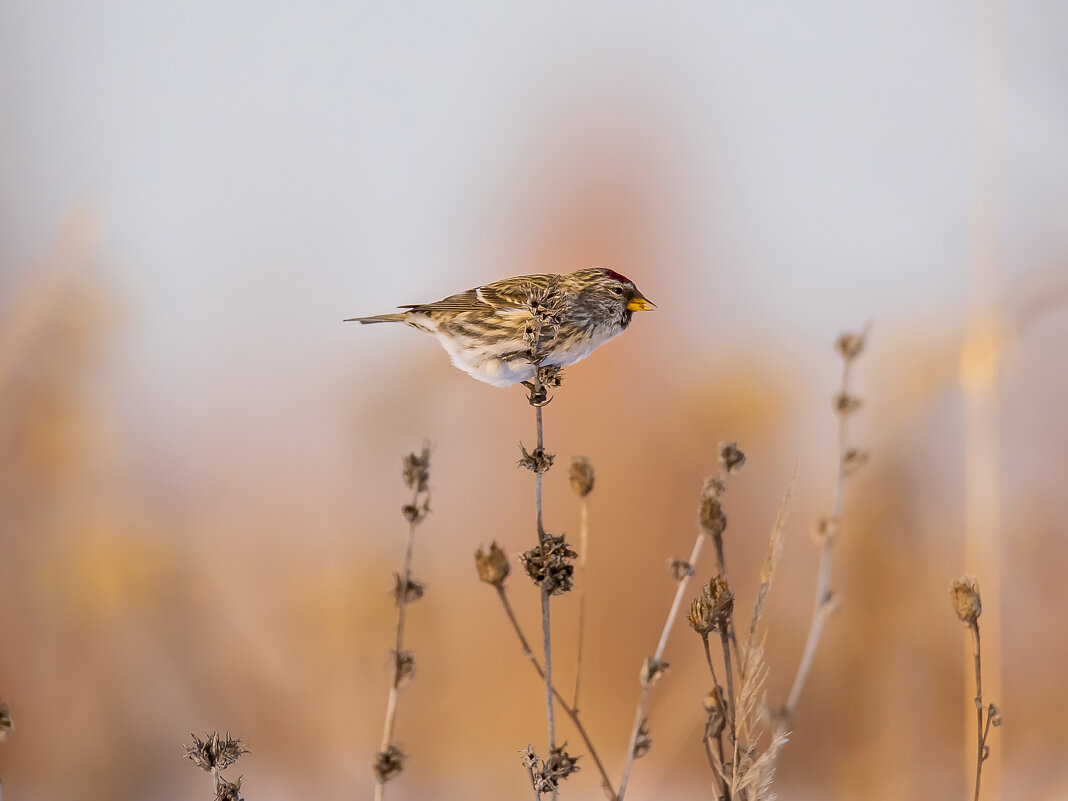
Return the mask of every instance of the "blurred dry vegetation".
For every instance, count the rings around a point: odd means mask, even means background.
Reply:
[[[967,217],[975,204],[975,9],[971,4],[839,6],[725,4],[641,13],[490,4],[469,19],[444,6],[425,20],[404,5],[273,7],[250,26],[244,13],[111,4],[12,4],[3,11],[5,137],[0,248],[0,691],[16,727],[0,746],[4,798],[37,801],[206,798],[206,781],[181,758],[190,732],[229,731],[252,749],[236,767],[247,800],[367,797],[389,686],[396,611],[391,590],[406,547],[401,454],[433,442],[432,511],[421,524],[413,569],[427,593],[409,612],[404,639],[417,654],[416,679],[401,692],[395,734],[410,759],[387,793],[391,801],[530,798],[518,751],[544,735],[543,689],[470,557],[493,539],[516,555],[533,537],[530,477],[514,463],[534,431],[521,389],[496,390],[471,381],[416,332],[346,330],[340,318],[434,298],[509,274],[609,265],[631,276],[660,309],[569,373],[546,415],[546,442],[559,461],[545,477],[545,528],[577,540],[579,513],[564,467],[575,453],[593,460],[582,716],[611,774],[618,777],[632,724],[640,666],[655,644],[675,587],[666,560],[690,553],[704,477],[715,472],[718,441],[739,441],[748,457],[726,500],[728,564],[738,607],[750,609],[776,508],[796,472],[782,557],[765,611],[768,704],[785,701],[810,621],[818,554],[809,529],[828,510],[835,472],[836,335],[876,319],[852,384],[866,403],[852,436],[872,457],[848,486],[832,584],[841,606],[828,623],[775,782],[788,801],[969,797],[974,743],[969,646],[946,595],[950,579],[974,570],[983,589],[984,682],[1005,716],[984,772],[984,799],[1068,799],[1066,704],[1068,469],[1068,255],[1063,236],[1063,3],[1018,4],[1000,28],[1006,45],[989,230]],[[708,679],[699,637],[677,625],[664,654],[672,669],[651,695],[652,751],[636,764],[629,798],[707,798],[709,771],[701,744]],[[554,661],[563,687],[573,683],[578,595],[553,601]],[[973,226],[1003,273],[980,293],[965,268]],[[515,570],[512,601],[529,634],[537,630],[538,595]],[[596,772],[584,761],[562,797],[601,799]],[[85,213],[54,223],[83,191],[100,199],[112,231]],[[965,531],[987,523],[999,538],[969,554]],[[989,485],[975,494],[976,441],[987,458]],[[711,559],[698,568],[692,594],[713,575]],[[562,719],[559,738],[579,744]]]
[[[389,797],[455,799],[527,795],[516,754],[543,725],[538,683],[470,565],[474,549],[495,538],[515,554],[530,537],[527,477],[514,469],[517,439],[531,434],[521,395],[474,386],[432,354],[402,394],[393,379],[376,380],[368,402],[338,411],[334,431],[350,442],[353,476],[335,508],[301,523],[296,511],[320,497],[314,464],[289,473],[285,485],[260,484],[244,511],[160,489],[167,472],[148,462],[131,482],[115,467],[140,446],[124,428],[121,410],[99,401],[110,351],[129,331],[105,283],[94,278],[92,238],[75,224],[63,232],[53,257],[18,280],[6,275],[0,334],[0,607],[3,611],[0,692],[12,705],[18,729],[0,749],[0,774],[10,798],[190,798],[204,795],[178,757],[185,732],[227,727],[252,746],[243,764],[247,798],[342,797],[367,786],[385,694],[393,623],[390,585],[403,545],[399,454],[427,432],[435,437],[434,502],[414,562],[428,594],[410,615],[408,637],[419,653],[418,680],[405,690],[396,728],[411,760]],[[548,416],[548,441],[562,460],[579,451],[594,459],[583,716],[615,773],[626,745],[641,664],[660,626],[674,586],[664,561],[688,549],[702,477],[713,469],[718,439],[745,442],[749,467],[732,485],[726,546],[734,577],[757,576],[779,498],[796,467],[798,476],[782,562],[767,608],[770,703],[785,698],[808,624],[816,554],[807,531],[828,503],[834,461],[832,413],[834,325],[828,325],[827,350],[806,360],[816,374],[802,374],[769,349],[720,347],[699,370],[618,386],[621,358],[656,365],[673,332],[638,335],[571,371]],[[868,402],[856,434],[874,456],[849,488],[836,560],[841,609],[831,620],[781,765],[776,787],[783,798],[959,798],[966,794],[969,710],[962,631],[946,600],[947,581],[961,572],[962,440],[956,367],[961,339],[952,326],[908,322],[877,327],[855,383]],[[1068,379],[1062,365],[1068,315],[1056,305],[1004,343],[1001,366],[1003,530],[1001,595],[983,601],[1002,610],[1001,650],[987,656],[1001,677],[1000,781],[1007,798],[1062,798],[1067,787],[1063,675],[1068,653],[1061,617],[1068,604],[1064,538]],[[679,628],[667,648],[672,671],[653,696],[654,747],[635,769],[637,797],[699,797],[708,780],[700,740],[707,681],[699,641]],[[561,468],[546,477],[547,526],[575,531],[578,510]],[[554,635],[564,684],[574,657],[575,600],[558,602]],[[406,411],[424,402],[419,386],[445,384],[434,415],[412,426]],[[570,779],[564,797],[599,798],[594,770]],[[536,592],[514,594],[521,619],[537,620]],[[738,603],[750,606],[755,582],[737,581]]]

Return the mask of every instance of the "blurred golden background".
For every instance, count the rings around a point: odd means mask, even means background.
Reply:
[[[210,798],[209,779],[182,758],[181,743],[214,728],[243,738],[253,751],[236,766],[248,800],[368,797],[385,707],[395,614],[390,588],[404,557],[402,454],[432,441],[432,514],[418,531],[413,570],[428,592],[408,613],[417,676],[401,693],[397,731],[410,762],[386,793],[392,800],[530,797],[517,750],[545,739],[541,687],[472,562],[474,549],[496,538],[514,555],[534,542],[532,477],[514,463],[535,432],[522,389],[492,389],[457,372],[431,338],[406,329],[340,323],[512,275],[612,265],[660,307],[566,376],[546,414],[546,441],[559,463],[546,477],[546,527],[577,536],[578,507],[565,478],[568,457],[585,453],[595,464],[583,716],[613,776],[621,771],[643,659],[653,652],[674,588],[664,560],[689,554],[702,479],[715,470],[717,441],[737,440],[749,459],[726,497],[728,562],[740,604],[751,604],[776,505],[797,471],[783,558],[768,604],[769,705],[785,700],[811,616],[817,554],[807,532],[829,506],[835,470],[836,335],[873,323],[853,387],[865,401],[853,437],[872,457],[848,487],[833,588],[840,593],[777,778],[782,799],[962,798],[969,793],[974,726],[965,634],[946,593],[951,578],[974,572],[983,588],[986,688],[1007,722],[993,735],[983,798],[1068,799],[1064,629],[1068,341],[1067,7],[1060,3],[742,4],[463,4],[174,5],[106,0],[97,4],[9,2],[0,11],[0,696],[11,703],[16,730],[0,748],[0,776],[8,799]],[[681,624],[666,648],[673,669],[651,695],[652,751],[636,765],[629,798],[707,798],[708,773],[700,743],[707,680],[699,638]],[[577,598],[554,600],[558,676],[571,683]],[[530,635],[537,633],[537,593],[516,573],[510,590]],[[593,766],[583,762],[563,797],[601,798]]]

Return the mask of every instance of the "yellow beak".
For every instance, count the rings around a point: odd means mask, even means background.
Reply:
[[[641,311],[654,309],[657,307],[653,303],[639,293],[638,293],[626,304],[626,309],[633,311]]]

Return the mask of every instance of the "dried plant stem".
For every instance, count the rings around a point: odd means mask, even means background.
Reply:
[[[981,659],[981,646],[979,629],[977,621],[969,625],[972,638],[976,689],[975,701],[977,720],[977,747],[976,768],[974,792],[974,801],[979,801],[982,765],[985,760],[986,739],[989,732],[992,715],[987,716],[986,724],[984,728],[984,708],[982,690]]]
[[[403,651],[407,604],[402,593],[398,600],[398,609],[394,655],[394,667],[391,680],[380,752],[386,753],[393,743],[400,678],[400,657]],[[401,585],[406,588],[411,580],[411,565],[414,546],[415,533],[419,523],[418,519],[410,520],[405,555],[403,579],[405,584]],[[379,801],[383,798],[385,782],[376,779],[374,801]],[[416,507],[420,498],[420,491],[418,485],[413,491],[412,506]]]
[[[544,676],[546,691],[546,707],[548,742],[550,753],[556,746],[554,702],[554,688],[552,678],[550,597],[544,582],[540,586],[541,600],[543,649],[544,657]],[[537,524],[537,532],[539,543],[544,543],[546,538],[543,522],[542,489],[543,481],[543,472],[539,470],[535,472],[535,487]],[[543,404],[537,404],[535,408],[537,436],[537,454],[544,454],[543,415]],[[537,367],[533,381],[536,392],[542,392],[542,385]],[[557,797],[558,789],[553,789],[553,799]]]
[[[717,734],[715,739],[718,761],[715,761],[711,752],[709,731],[706,726],[706,733],[704,738],[706,753],[713,771],[713,778],[716,785],[716,797],[730,800],[729,790],[717,767],[724,765],[724,754],[722,742],[722,733]],[[710,653],[709,637],[707,632],[701,633],[707,664],[710,672],[715,690],[714,695],[718,698],[722,698],[722,688],[719,682]]]
[[[404,457],[403,479],[412,492],[412,501],[401,509],[409,525],[404,560],[403,574],[397,573],[394,595],[398,610],[393,655],[393,666],[381,747],[373,766],[375,785],[374,798],[379,801],[383,798],[385,783],[402,772],[405,756],[394,741],[398,696],[401,686],[412,676],[414,663],[412,654],[404,650],[404,636],[408,604],[422,598],[424,587],[412,578],[412,562],[416,530],[429,512],[430,493],[428,484],[429,476],[430,444],[425,442],[420,453],[411,453]]]
[[[569,705],[560,693],[553,687],[552,691],[561,708],[575,726],[589,753],[601,777],[603,787],[610,798],[616,798],[611,781],[597,752],[586,730],[581,722],[578,709]],[[495,587],[507,616],[520,642],[524,654],[528,659],[541,679],[545,680],[545,672],[535,656],[512,608],[503,584]]]
[[[660,664],[670,634],[682,603],[686,588],[699,559],[707,537],[703,532],[697,535],[688,563],[692,569],[678,581],[676,593],[652,660],[653,664]],[[638,703],[626,760],[621,780],[618,801],[623,801],[635,758],[635,750],[645,713],[652,682],[648,681],[643,683],[642,691]]]
[[[783,734],[789,726],[796,712],[804,686],[810,673],[825,623],[834,606],[830,589],[834,548],[837,538],[845,478],[848,435],[848,414],[839,409],[838,426],[837,474],[833,495],[830,518],[832,528],[823,539],[816,584],[815,604],[810,628],[796,675],[778,727],[777,735]],[[847,398],[852,359],[844,357],[840,398]]]
[[[588,556],[588,497],[582,496],[580,504],[580,544],[578,562],[579,605],[575,685],[572,706],[577,710],[579,706],[579,698],[583,652],[585,624],[586,596],[586,567]]]
[[[382,741],[382,750],[386,750],[393,740],[395,721],[398,676],[395,671],[391,683],[386,719]],[[414,546],[415,533],[418,523],[412,520],[409,525],[404,564],[404,587],[411,579],[411,565]],[[398,611],[394,653],[398,655],[403,653],[404,635],[406,616],[407,603],[401,602],[398,606]],[[418,501],[418,490],[413,495],[413,505]]]
[[[737,740],[735,722],[735,697],[733,675],[731,660],[730,636],[725,630],[720,632],[727,685],[727,724],[730,735],[730,742],[736,747]]]

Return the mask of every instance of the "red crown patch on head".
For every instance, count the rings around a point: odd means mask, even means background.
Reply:
[[[611,269],[607,268],[603,268],[606,275],[609,277],[622,283],[632,283],[630,280],[621,274]]]

